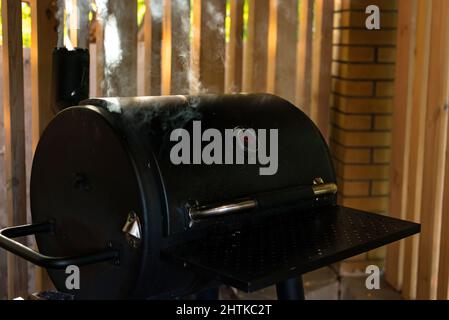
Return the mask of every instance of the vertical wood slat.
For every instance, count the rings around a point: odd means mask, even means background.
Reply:
[[[171,17],[172,48],[171,59],[171,87],[170,94],[188,94],[190,93],[188,74],[190,67],[190,0],[171,0],[172,4]]]
[[[96,95],[100,97],[104,95],[104,85],[105,77],[104,70],[105,66],[104,47],[104,25],[100,22],[100,18],[97,16],[101,13],[97,12],[95,33],[96,31],[96,49],[95,53],[96,57],[95,59],[96,63]]]
[[[410,147],[408,159],[408,179],[406,191],[407,201],[405,218],[410,221],[420,222],[421,210],[421,202],[423,171],[424,131],[426,112],[428,81],[429,55],[431,10],[431,2],[426,0],[417,0],[417,4],[414,8],[413,12],[403,12],[404,15],[408,14],[411,17],[416,17],[416,39],[415,43],[412,47],[414,54],[414,71],[412,87],[412,99],[410,126],[409,132],[410,136],[408,143]],[[417,280],[419,235],[408,238],[404,240],[404,251],[403,274],[402,294],[405,299],[416,299],[416,286]],[[410,0],[402,0],[408,3]],[[398,122],[404,119],[397,119]]]
[[[96,60],[97,62],[96,55],[96,44],[94,43],[90,43],[89,46],[90,61],[89,80],[89,86],[90,84],[89,91],[89,96],[92,97],[96,97],[97,95],[97,67]]]
[[[88,9],[86,8],[77,9],[80,7],[78,5],[82,0],[71,0],[71,5],[72,11],[69,17],[69,25],[67,26],[69,38],[73,47],[85,48],[89,49],[89,19],[82,15],[86,13],[84,11]],[[83,0],[83,6],[86,5]]]
[[[249,11],[248,24],[248,34],[244,52],[243,83],[243,91],[248,92],[258,92],[256,93],[266,92],[267,86],[267,74],[268,52],[268,33],[269,11],[269,6],[270,0],[248,0]]]
[[[193,36],[192,59],[192,68],[195,77],[199,82],[191,81],[191,89],[192,93],[196,93],[203,88],[209,93],[220,93],[224,92],[225,70],[224,64],[225,60],[225,30],[226,2],[222,0],[194,0],[193,7]]]
[[[270,93],[275,93],[275,87],[276,63],[277,41],[277,23],[278,17],[277,10],[277,0],[270,0],[269,9],[268,37],[268,49],[267,72],[267,86],[266,91]]]
[[[7,191],[7,209],[10,225],[21,225],[27,223],[27,199],[26,188],[25,145],[24,108],[23,57],[22,45],[21,2],[14,0],[2,0],[3,49],[3,89],[4,93],[3,100],[5,135],[5,172]],[[28,283],[27,265],[25,261],[12,254],[8,254],[8,292],[9,298],[21,296],[26,298],[28,291]]]
[[[296,96],[295,92],[296,60],[298,21],[298,0],[271,0],[270,7],[270,14],[269,37],[268,43],[269,53],[267,80],[267,91],[278,95],[292,102],[295,102]]]
[[[227,46],[226,63],[226,86],[225,91],[228,93],[237,93],[242,91],[243,55],[243,18],[244,0],[230,0],[230,33],[229,42]]]
[[[68,36],[70,40],[71,44],[74,48],[79,46],[78,45],[79,40],[78,38],[80,34],[79,30],[76,27],[76,26],[78,19],[78,14],[79,14],[78,10],[76,10],[78,4],[78,0],[71,0],[71,5],[72,11],[69,16],[67,29],[68,31]]]
[[[75,48],[79,46],[79,42],[80,30],[78,30],[77,21],[78,23],[79,15],[79,11],[77,10],[78,6],[78,0],[71,0],[71,7],[72,11],[70,13],[68,24],[67,28],[71,45]]]
[[[190,29],[190,0],[164,0],[164,11],[162,39],[162,95],[179,94],[188,94],[190,90],[189,84],[190,52],[190,41],[189,37]]]
[[[312,119],[320,129],[324,137],[328,140],[329,134],[330,110],[331,81],[332,47],[333,31],[334,9],[334,1],[320,0],[315,0],[315,32],[313,48],[314,56],[312,67],[312,102],[311,115]]]
[[[7,260],[7,254],[5,250],[0,250],[0,300],[4,300],[8,299],[8,279]]]
[[[4,300],[8,299],[8,289],[7,262],[7,254],[6,250],[0,250],[0,300]],[[3,91],[0,91],[0,99],[1,103],[0,110],[0,166],[0,181],[5,181],[4,178],[4,136],[3,113]],[[4,227],[8,226],[8,218],[5,206],[6,198],[6,189],[4,185],[0,189],[0,227]],[[0,65],[3,66],[3,56],[4,55],[0,54]],[[0,77],[0,88],[3,88],[3,77]]]
[[[445,163],[445,176],[444,185],[443,206],[442,227],[441,236],[440,251],[439,272],[438,276],[437,299],[440,300],[449,300],[449,127],[448,125],[447,136],[446,148]],[[449,97],[447,97],[446,104],[446,109],[449,105]]]
[[[413,77],[413,57],[415,30],[413,13],[416,7],[416,1],[404,0],[399,0],[398,34],[397,44],[398,44],[396,65],[395,82],[395,92],[400,93],[395,95],[394,102],[394,123],[392,131],[392,151],[390,182],[391,187],[389,209],[390,215],[397,218],[405,218],[405,214],[406,206],[408,165],[409,139],[410,118],[412,85],[411,80]],[[403,242],[396,242],[388,246],[386,261],[386,279],[396,290],[400,290],[402,286],[403,274]]]
[[[301,0],[300,3],[299,36],[297,54],[297,65],[296,88],[296,105],[302,109],[306,114],[310,115],[311,109],[311,95],[312,81],[311,77],[312,71],[312,60],[313,38],[313,0]]]
[[[104,96],[135,96],[137,92],[137,1],[117,1],[107,0],[105,11],[100,13],[101,18],[97,23],[97,62],[98,66],[97,71],[97,94]],[[114,61],[109,61],[108,57],[116,59],[115,55],[120,57]],[[114,41],[117,37],[120,41]]]
[[[52,52],[57,43],[57,22],[55,18],[56,9],[53,0],[30,0],[32,24],[31,37],[32,46],[31,51],[32,105],[32,128],[33,132],[32,137],[33,150],[35,150],[39,139],[43,131],[55,114],[53,113],[52,76]],[[37,290],[46,290],[52,288],[51,282],[45,270],[40,268],[36,268],[36,286]]]
[[[33,122],[33,151],[43,131],[54,115],[52,108],[53,106],[53,99],[51,82],[52,74],[52,53],[57,41],[57,34],[56,29],[58,24],[55,18],[54,0],[31,0],[32,30],[31,40],[32,44],[31,53],[32,81],[32,100]]]
[[[161,61],[161,91],[162,95],[169,95],[171,90],[172,76],[172,49],[177,46],[172,44],[172,32],[171,28],[172,20],[172,0],[163,0],[163,11],[162,28]]]
[[[445,127],[447,123],[447,105],[449,62],[449,22],[447,18],[449,14],[449,2],[445,0],[432,0],[431,38],[430,43],[430,60],[428,80],[430,84],[427,99],[426,131],[425,146],[422,203],[421,208],[422,214],[421,218],[422,228],[419,246],[418,278],[417,287],[417,299],[436,299],[438,272],[439,246],[440,242],[444,176],[443,178],[445,146]]]
[[[144,24],[144,51],[144,62],[145,67],[144,76],[144,95],[152,95],[156,96],[161,94],[161,56],[162,26],[162,22],[163,0],[146,0],[146,10]]]

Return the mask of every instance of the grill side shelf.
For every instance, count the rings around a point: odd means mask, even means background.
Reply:
[[[207,273],[223,283],[248,292],[255,291],[348,258],[402,239],[420,232],[420,225],[414,223],[343,207],[336,206],[323,209],[305,215],[294,212],[273,216],[229,234],[214,233],[202,238],[165,251],[162,255],[167,259],[182,264],[202,273]]]

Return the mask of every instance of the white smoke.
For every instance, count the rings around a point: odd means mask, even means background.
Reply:
[[[225,31],[225,17],[223,13],[218,11],[214,4],[210,2],[207,2],[206,5],[207,16],[210,18],[207,22],[207,26],[209,29],[213,31],[217,31],[220,35],[224,35]]]
[[[65,10],[64,21],[65,29],[67,29],[68,30],[64,32],[64,43],[65,47],[69,50],[73,50],[74,48],[70,36],[71,33],[76,32],[76,27],[79,27],[74,25],[73,26],[72,15],[76,13],[75,12],[71,0],[65,0]]]
[[[97,11],[97,17],[104,30],[104,81],[102,85],[107,96],[117,95],[117,90],[113,88],[122,86],[116,81],[121,81],[121,77],[115,80],[111,80],[119,69],[123,61],[124,54],[124,42],[120,39],[120,35],[117,24],[120,17],[112,15],[109,11],[109,1],[118,1],[116,0],[95,0]],[[184,94],[188,93],[203,94],[208,91],[201,82],[199,75],[192,67],[191,48],[191,18],[190,11],[191,1],[187,0],[172,0],[172,10],[180,23],[182,29],[181,31],[186,40],[171,44],[177,51],[177,58],[183,67],[179,75],[174,75],[176,82],[179,78],[179,85],[175,85],[180,91],[171,93],[176,94]],[[204,6],[204,16],[207,17],[206,23],[206,27],[217,35],[217,39],[225,36],[225,13],[220,10],[212,3],[206,2]],[[150,0],[150,10],[153,21],[162,22],[164,13],[164,0]],[[223,47],[217,50],[217,58],[224,63],[225,59],[225,49],[223,42]],[[183,89],[185,81],[185,77],[187,77],[187,86]],[[114,14],[120,14],[119,11],[115,10]]]
[[[109,16],[104,23],[104,43],[105,65],[107,70],[110,71],[118,66],[122,60],[122,49],[121,42],[118,31],[117,21],[115,16]]]
[[[65,13],[65,0],[57,0],[57,10],[55,16],[58,22],[58,26],[57,31],[58,36],[57,47],[61,49],[64,45],[64,27],[65,23],[64,19]]]
[[[208,15],[207,27],[212,31],[214,31],[217,35],[216,41],[220,41],[220,46],[216,52],[216,56],[224,65],[226,60],[225,49],[225,43],[221,43],[221,39],[225,37],[225,13],[217,10],[214,4],[208,1],[206,8]]]
[[[106,19],[108,14],[108,8],[107,3],[108,5],[108,0],[95,0],[97,17],[98,20],[102,21]]]
[[[89,15],[92,10],[92,5],[91,0],[76,0],[76,6],[73,6],[74,2],[71,0],[57,0],[57,5],[56,18],[58,22],[58,27],[57,31],[58,35],[57,47],[61,48],[65,46],[68,50],[73,50],[73,46],[70,37],[70,33],[76,33],[78,41],[77,47],[87,48],[89,39]]]
[[[190,87],[189,88],[191,94],[207,94],[208,91],[203,85],[199,78],[199,75],[191,68],[187,69],[187,74]]]
[[[150,3],[150,7],[151,15],[152,19],[159,22],[162,21],[163,17],[163,1],[161,0],[156,0],[158,1],[151,0]]]
[[[97,18],[99,22],[103,27],[104,39],[103,37],[104,53],[104,76],[103,85],[106,96],[111,96],[116,94],[116,91],[112,82],[112,76],[115,75],[123,59],[123,50],[117,23],[117,18],[113,15],[109,13],[108,4],[108,0],[96,0],[97,14]]]
[[[214,4],[210,2],[205,2],[205,12],[201,14],[205,16],[201,19],[206,19],[206,27],[211,31],[217,34],[217,39],[223,37],[225,34],[225,17],[224,13],[219,11]],[[190,88],[189,87],[190,94],[207,94],[208,90],[201,81],[200,76],[193,67],[193,58],[186,62],[186,70]],[[187,15],[182,16],[183,21],[182,25],[186,34],[190,34],[190,17]],[[225,57],[225,48],[221,47],[216,53],[218,58],[224,63]],[[179,3],[188,3],[188,1],[176,0],[176,6]],[[196,37],[195,32],[199,32],[199,30],[193,30],[193,37]],[[189,57],[191,51],[185,53],[185,57]],[[187,20],[185,23],[183,19]],[[190,48],[186,49],[190,50]]]
[[[172,0],[172,14],[174,13],[180,21],[182,35],[187,39],[178,43],[173,43],[172,46],[176,47],[178,56],[176,57],[182,66],[182,70],[180,74],[173,74],[175,81],[179,83],[175,86],[180,90],[176,92],[172,92],[172,94],[187,94],[191,92],[192,83],[196,82],[198,78],[192,70],[191,65],[191,53],[190,32],[191,27],[190,14],[190,1],[186,0]],[[186,81],[188,86],[183,87]]]
[[[206,27],[211,31],[216,34],[216,39],[210,41],[220,41],[225,35],[225,12],[218,10],[214,3],[206,2],[205,7],[206,12],[202,13],[207,17],[206,23]],[[199,80],[199,75],[190,68],[188,71],[188,75],[190,82],[190,89],[193,94],[208,94],[208,88],[204,86],[200,79]],[[217,49],[215,53],[217,58],[224,64],[225,62],[225,44],[223,43]]]
[[[92,4],[92,0],[77,0],[78,18],[78,47],[85,48],[89,48],[89,37],[90,33],[89,22],[89,14],[93,11]]]

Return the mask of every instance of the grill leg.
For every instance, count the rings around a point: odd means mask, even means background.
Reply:
[[[278,300],[305,300],[304,290],[303,285],[302,277],[298,277],[300,278],[295,278],[287,280],[276,285],[276,288]]]

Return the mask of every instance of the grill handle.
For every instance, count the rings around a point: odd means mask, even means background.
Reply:
[[[188,208],[189,215],[192,221],[196,221],[234,214],[248,211],[252,209],[269,209],[278,206],[283,206],[288,205],[302,201],[319,198],[323,196],[336,194],[338,190],[336,183],[321,183],[321,184],[310,186],[302,186],[262,193],[245,198],[213,205],[197,206],[193,206]]]
[[[0,230],[0,247],[36,265],[50,269],[64,269],[68,266],[73,265],[79,266],[93,264],[106,261],[113,261],[114,263],[118,263],[119,256],[118,251],[111,248],[105,250],[101,252],[80,256],[56,257],[44,255],[12,239],[14,238],[38,234],[41,233],[49,233],[54,231],[54,224],[50,223],[41,223],[39,224],[34,224],[24,225],[7,228]]]

